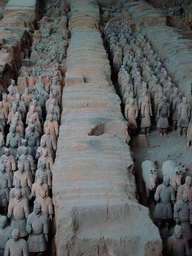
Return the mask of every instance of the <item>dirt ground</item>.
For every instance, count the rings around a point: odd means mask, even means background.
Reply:
[[[182,170],[184,172],[182,184],[184,183],[185,179],[188,175],[192,177],[192,147],[186,147],[187,140],[186,136],[178,137],[177,132],[173,131],[168,132],[168,137],[160,137],[158,130],[154,129],[151,132],[151,136],[146,137],[148,143],[148,147],[138,147],[139,135],[131,139],[130,146],[134,154],[135,170],[135,174],[138,192],[139,200],[140,203],[148,207],[149,207],[150,214],[153,221],[155,222],[153,215],[155,205],[154,196],[153,192],[150,193],[150,197],[151,198],[147,199],[145,190],[145,186],[143,180],[142,181],[141,166],[142,162],[146,160],[150,160],[157,163],[156,165],[159,179],[159,184],[162,183],[162,173],[161,168],[164,161],[169,160],[174,160],[181,171]],[[164,242],[165,247],[168,236],[172,235],[175,223],[173,221],[168,224],[170,224],[169,230],[166,229],[165,226],[160,229],[160,233],[162,238]],[[163,255],[166,255],[165,251]],[[192,249],[191,254],[192,256]]]

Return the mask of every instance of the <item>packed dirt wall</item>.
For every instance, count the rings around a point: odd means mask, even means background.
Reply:
[[[161,255],[162,243],[157,229],[150,219],[148,209],[137,203],[135,180],[133,174],[133,162],[130,149],[127,143],[129,139],[127,132],[127,125],[121,113],[120,100],[115,91],[110,78],[110,68],[108,59],[98,27],[98,23],[100,19],[99,7],[96,1],[71,1],[71,15],[69,21],[69,27],[71,38],[67,54],[67,70],[63,95],[63,108],[57,154],[53,172],[53,197],[55,208],[56,232],[55,240],[57,255]]]
[[[0,25],[0,87],[1,91],[6,91],[8,86],[10,83],[10,78],[15,79],[17,78],[18,72],[22,64],[22,60],[30,55],[30,46],[32,43],[32,33],[34,32],[38,9],[38,1],[29,0],[27,1],[22,1],[10,0],[5,6],[5,2],[2,4],[4,8],[1,16]]]

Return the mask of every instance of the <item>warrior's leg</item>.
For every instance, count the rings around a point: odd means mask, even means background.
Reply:
[[[163,129],[161,127],[159,130],[160,136],[164,135],[163,134]]]
[[[166,137],[167,135],[167,128],[164,128],[163,131],[163,133]]]
[[[176,130],[177,124],[177,120],[174,120],[173,123],[173,129]]]
[[[186,135],[187,135],[187,128],[185,128],[187,127],[183,128],[183,134]]]
[[[182,132],[182,127],[178,127],[178,136],[181,136]]]
[[[145,128],[142,128],[141,131],[142,134],[145,134]]]
[[[147,135],[150,135],[150,127],[147,127],[146,129]]]

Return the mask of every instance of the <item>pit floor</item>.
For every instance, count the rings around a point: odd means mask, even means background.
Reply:
[[[146,160],[156,161],[157,165],[156,164],[159,180],[159,184],[163,183],[162,182],[162,175],[161,168],[164,161],[169,160],[174,160],[179,168],[180,171],[181,169],[184,173],[182,183],[182,185],[185,181],[185,177],[189,175],[192,177],[192,147],[186,147],[187,139],[184,135],[180,137],[178,136],[176,131],[168,131],[168,137],[161,137],[158,132],[155,128],[151,130],[150,136],[146,137],[148,143],[148,147],[138,147],[139,135],[133,137],[130,142],[130,147],[134,154],[135,170],[135,175],[137,186],[139,201],[141,204],[146,206],[149,208],[150,216],[155,224],[155,220],[153,216],[154,208],[155,208],[154,193],[152,192],[150,193],[150,197],[148,200],[145,191],[145,186],[142,178],[141,167],[142,162]],[[163,255],[167,255],[166,252],[166,242],[168,237],[173,234],[173,229],[175,225],[175,221],[170,221],[168,230],[162,225],[160,232],[164,245],[164,251]],[[190,241],[190,247],[192,248],[192,244]],[[191,256],[192,254],[192,249],[191,250]]]

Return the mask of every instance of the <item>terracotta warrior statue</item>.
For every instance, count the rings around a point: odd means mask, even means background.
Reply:
[[[25,172],[26,171],[30,174],[31,180],[33,175],[34,176],[35,167],[33,157],[28,153],[28,149],[29,148],[25,147],[23,149],[23,154],[20,156],[18,161],[23,163],[24,165]]]
[[[174,130],[176,130],[178,119],[179,118],[178,113],[178,108],[177,108],[180,103],[182,103],[182,94],[180,94],[173,100],[172,109],[172,114],[173,126]]]
[[[51,173],[51,172],[48,168],[47,170],[46,163],[45,161],[41,161],[40,163],[40,167],[37,170],[35,175],[36,175],[35,181],[37,181],[37,177],[39,176],[42,177],[43,181],[43,183],[48,185],[48,186],[50,190],[52,186]]]
[[[14,125],[12,125],[10,129],[10,134],[9,132],[7,136],[6,147],[7,147],[11,148],[10,149],[10,153],[15,157],[16,157],[18,147],[20,147],[21,143],[21,138],[20,134],[16,132],[16,126]]]
[[[183,235],[189,240],[192,239],[192,233],[191,229],[190,224],[192,224],[192,201],[191,203],[188,199],[188,195],[185,193],[182,194],[182,199],[176,202],[174,206],[174,218],[176,222],[176,223],[181,225]]]
[[[46,142],[47,147],[50,149],[53,160],[54,158],[54,152],[55,152],[57,148],[56,143],[56,141],[53,135],[50,134],[50,128],[48,127],[45,128],[45,133],[41,138],[41,140],[45,140]]]
[[[13,229],[17,228],[18,229],[20,233],[20,237],[26,237],[28,233],[27,234],[26,227],[26,221],[29,215],[29,207],[27,199],[22,197],[21,190],[19,189],[18,188],[15,192],[15,198],[11,199],[9,203],[7,217],[10,218],[12,217],[11,224],[11,225]]]
[[[51,154],[51,150],[46,146],[46,142],[45,139],[41,139],[40,145],[37,149],[36,155],[36,159],[40,159],[38,158],[43,155],[43,150],[46,149],[48,150],[48,155],[51,156],[53,156]]]
[[[142,115],[141,126],[142,132],[144,135],[146,131],[148,136],[149,135],[151,124],[151,120],[152,112],[151,103],[149,101],[149,97],[147,96],[145,96],[145,101],[142,103],[141,108],[141,117]]]
[[[49,119],[46,121],[45,120],[44,126],[44,130],[45,132],[45,128],[48,127],[49,127],[50,131],[50,135],[51,134],[54,136],[55,140],[56,140],[59,134],[59,128],[58,121],[54,120],[53,119],[53,115],[49,114],[47,118]]]
[[[39,134],[36,130],[35,132],[35,127],[34,125],[30,125],[30,130],[26,133],[25,138],[28,142],[28,146],[31,148],[31,152],[34,159],[35,157],[36,153],[36,149],[39,147],[39,143],[40,137],[39,139]]]
[[[13,184],[15,187],[16,185],[16,180],[18,180],[19,179],[21,183],[21,187],[25,189],[27,191],[28,195],[28,198],[30,194],[30,190],[32,186],[32,183],[31,178],[29,172],[27,172],[24,168],[24,163],[22,162],[18,162],[18,170],[14,173]]]
[[[185,184],[184,184],[180,186],[179,187],[177,191],[177,201],[182,199],[182,194],[185,193],[188,195],[188,200],[192,202],[192,178],[189,176],[187,176],[185,180]]]
[[[53,205],[52,200],[46,193],[46,191],[43,187],[40,191],[40,195],[37,199],[36,197],[36,202],[40,204],[42,208],[42,212],[45,213],[49,220],[50,221],[52,222],[53,214]]]
[[[130,130],[136,130],[137,128],[137,122],[138,112],[138,108],[136,104],[135,103],[135,99],[131,98],[129,104],[126,105],[125,110],[125,116],[128,121],[128,126]]]
[[[28,247],[27,243],[24,239],[20,238],[20,234],[19,229],[13,229],[12,234],[12,239],[8,240],[8,242],[6,244],[4,256],[28,256]]]
[[[182,134],[182,130],[184,135],[187,135],[187,130],[189,123],[189,122],[191,115],[191,108],[189,103],[187,103],[187,98],[185,97],[183,97],[183,103],[180,103],[177,108],[178,108],[178,115],[179,117],[177,125],[178,127],[178,133],[180,137]]]
[[[32,155],[31,154],[31,149],[28,145],[28,143],[26,139],[21,139],[21,146],[17,149],[17,153],[16,158],[18,160],[20,156],[21,155],[22,155],[24,147],[27,147],[28,151],[28,154]]]
[[[170,114],[170,106],[168,102],[167,103],[167,99],[164,95],[163,100],[160,104],[159,104],[157,112],[157,117],[158,119],[157,126],[159,129],[160,135],[162,136],[163,134],[167,135],[167,129],[169,126],[168,118]]]
[[[25,199],[29,200],[29,195],[27,190],[26,187],[22,187],[21,185],[21,181],[18,177],[16,180],[15,178],[15,187],[14,187],[10,190],[9,197],[9,201],[14,198],[15,198],[15,193],[17,189],[20,189],[21,191],[22,197],[27,198]]]
[[[40,162],[43,161],[46,163],[46,168],[50,170],[52,173],[53,165],[53,160],[51,156],[49,156],[48,151],[49,150],[45,149],[43,151],[43,155],[39,158],[38,163],[38,169],[40,166]]]
[[[187,239],[183,235],[181,226],[177,225],[176,225],[174,229],[174,234],[170,237],[168,238],[167,243],[167,253],[168,255],[177,256],[190,256],[190,251]]]
[[[16,116],[19,116],[19,120],[22,120],[22,117],[20,113],[18,112],[17,111],[16,106],[13,106],[11,109],[11,111],[8,116],[8,119],[7,124],[11,124],[14,118],[15,120]]]
[[[37,182],[36,182],[32,185],[32,189],[30,197],[30,199],[39,197],[40,196],[40,192],[41,188],[44,188],[46,191],[47,196],[49,193],[48,186],[47,184],[43,182],[43,177],[39,176],[37,178]]]
[[[170,179],[169,177],[165,175],[163,178],[163,183],[157,187],[157,189],[155,193],[154,198],[157,203],[155,207],[154,216],[157,221],[160,222],[161,222],[162,220],[167,221],[173,218],[172,210],[172,204],[176,203],[175,202],[175,193],[174,189],[170,184]]]
[[[7,225],[7,217],[2,215],[1,217],[0,215],[0,256],[3,256],[4,254],[5,247],[7,242],[11,237],[12,230],[10,226]]]
[[[5,92],[3,95],[3,101],[2,99],[3,105],[3,107],[7,110],[7,114],[9,114],[11,110],[11,104],[7,99],[7,95]]]
[[[18,93],[18,88],[16,84],[14,79],[10,79],[11,83],[12,84],[8,87],[8,91],[13,90],[14,94]]]
[[[10,153],[10,149],[9,148],[5,148],[5,154],[2,155],[0,159],[5,165],[6,170],[9,174],[11,178],[12,181],[14,171],[16,170],[16,164],[14,156],[13,157]]]
[[[0,157],[4,154],[5,150],[4,141],[3,139],[0,139]]]
[[[29,91],[29,88],[27,87],[25,88],[25,92],[21,97],[21,98],[24,102],[26,107],[26,109],[28,109],[31,101],[32,101],[32,96]]]
[[[33,119],[34,114],[35,115],[37,120],[39,120],[39,114],[36,112],[35,107],[34,105],[31,105],[28,114],[27,112],[26,120],[26,124],[30,123],[29,122],[29,119]]]
[[[13,89],[10,89],[9,92],[8,96],[7,94],[7,99],[9,102],[13,102],[15,99],[15,94]]]
[[[11,180],[10,176],[8,172],[6,172],[5,165],[4,163],[0,163],[0,206],[2,209],[4,214],[6,214],[9,201],[9,190],[11,187]]]
[[[33,212],[30,214],[27,220],[27,230],[29,234],[28,241],[29,253],[38,253],[38,255],[42,255],[46,250],[47,249],[48,235],[49,230],[48,229],[48,219],[45,213],[42,212],[41,204],[37,203],[35,203]]]
[[[5,121],[6,121],[8,117],[8,113],[6,108],[4,106],[3,108],[3,103],[4,102],[0,101],[0,113],[4,115]]]

